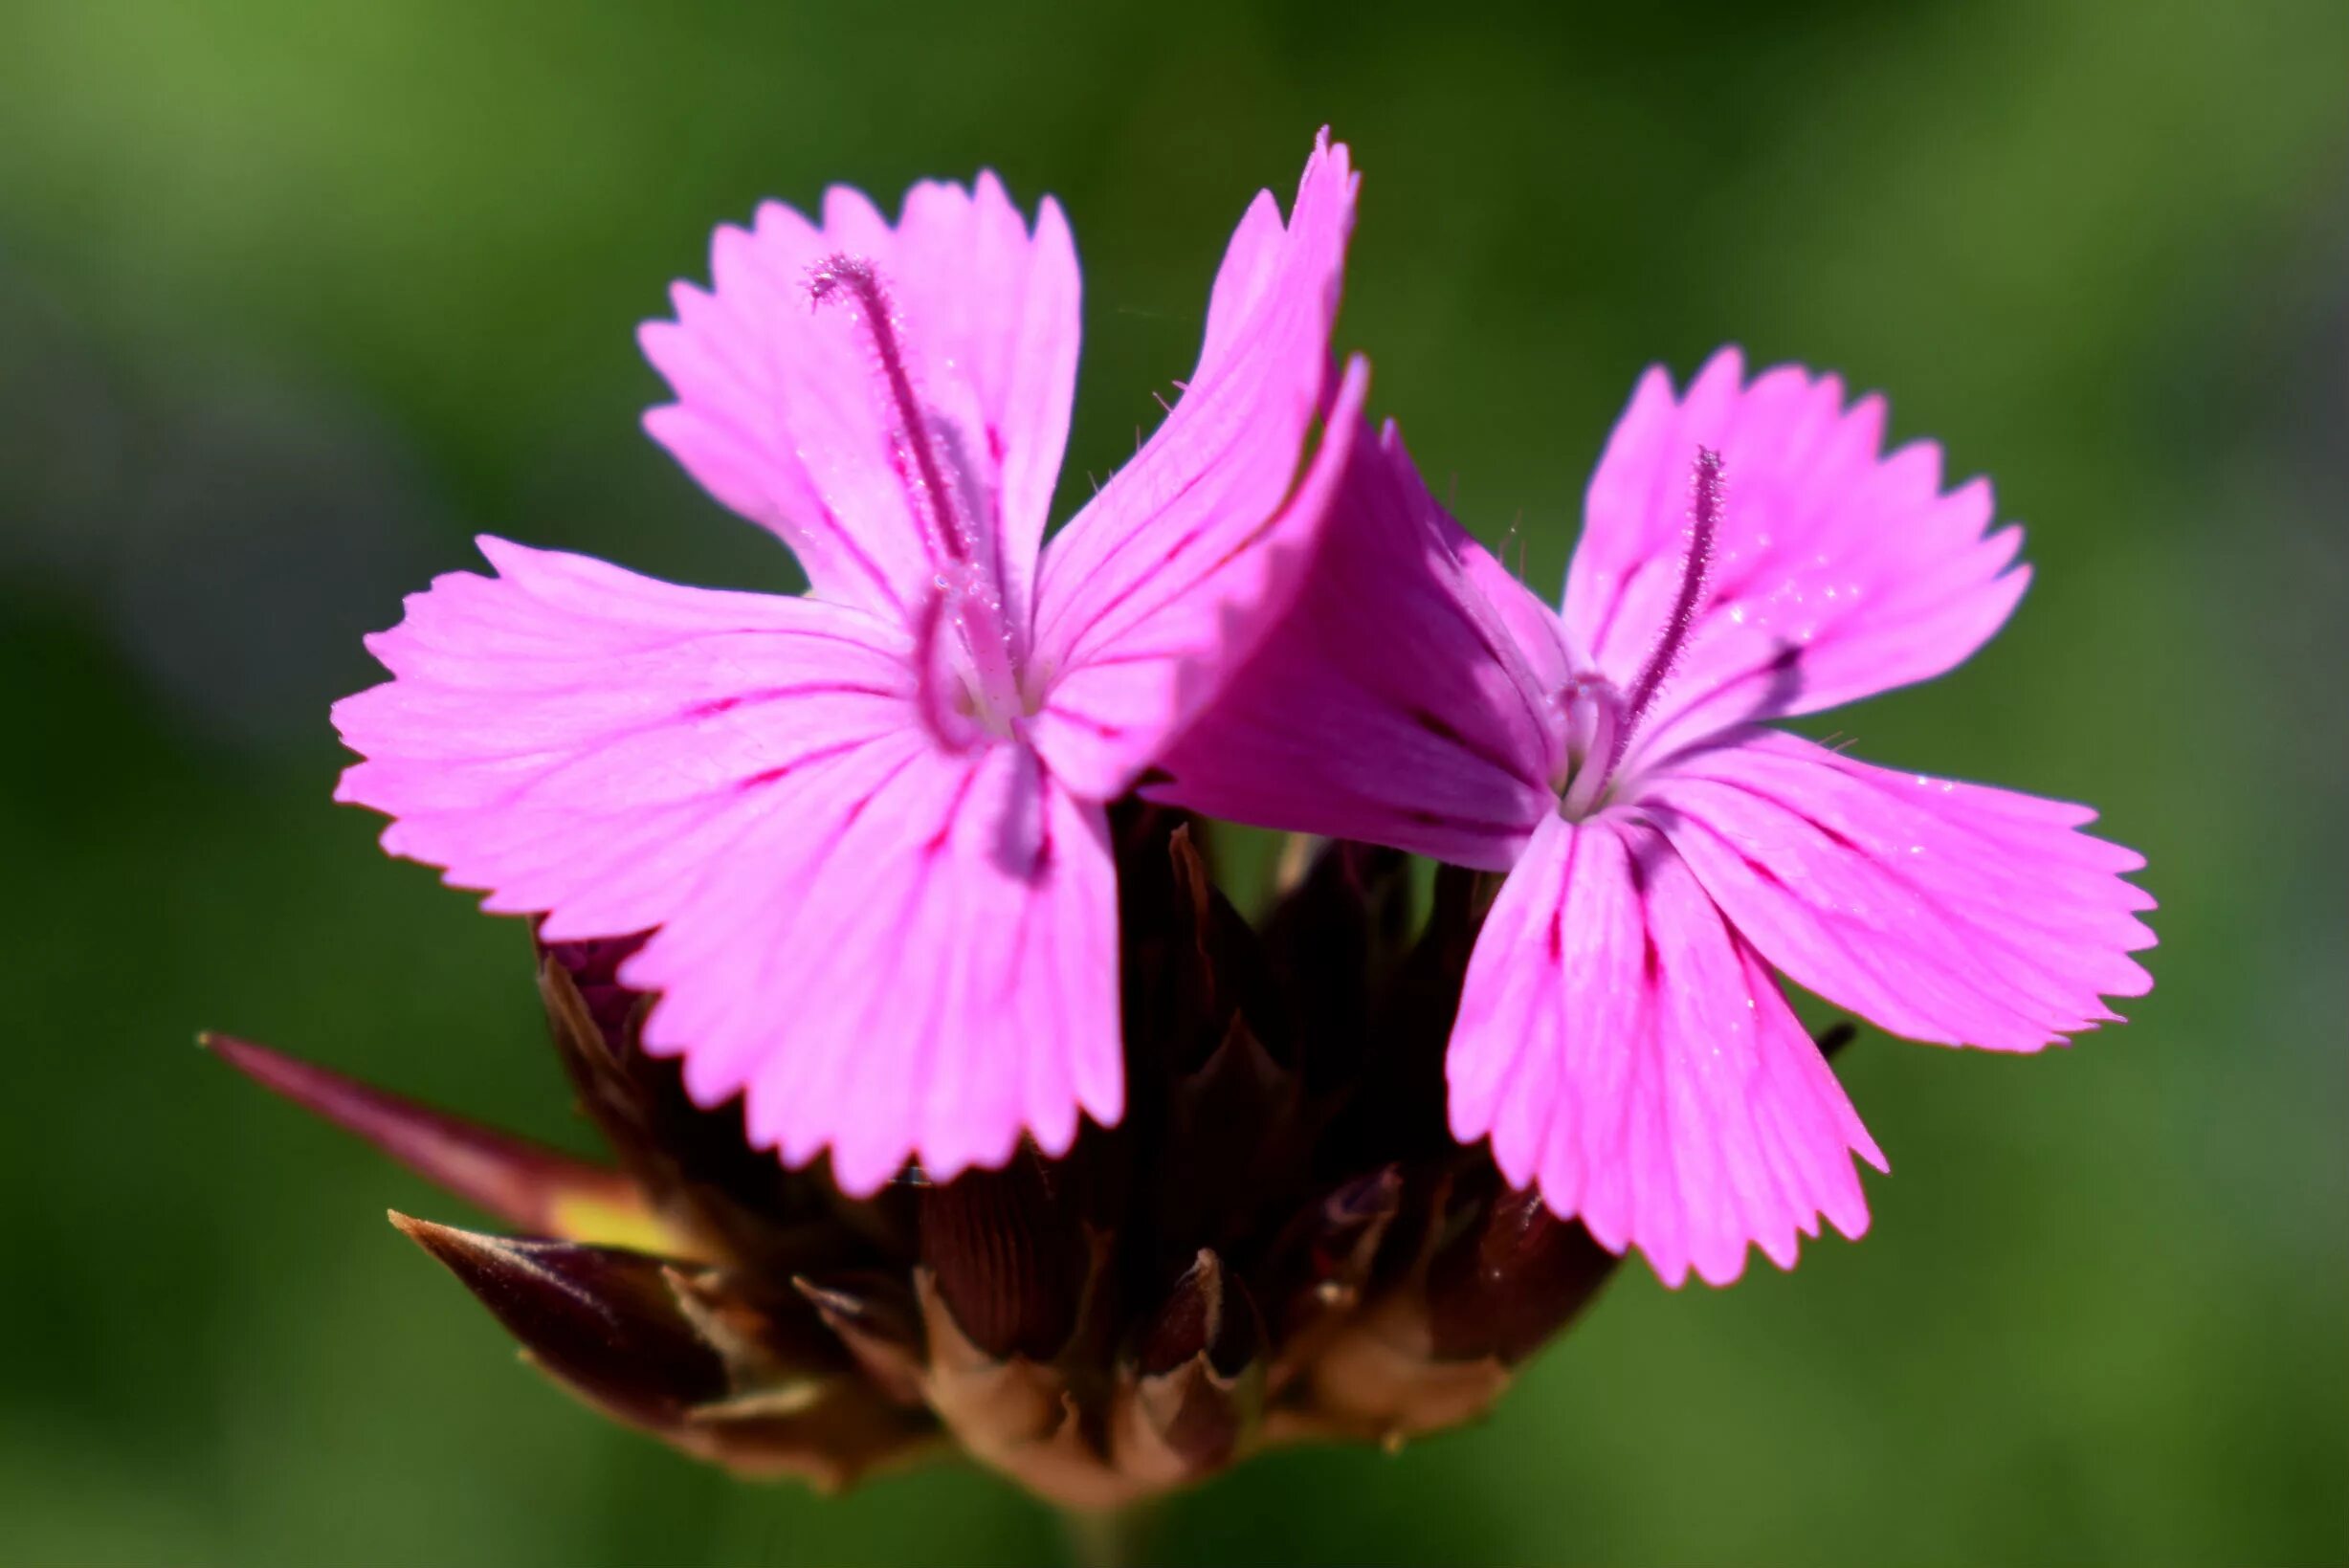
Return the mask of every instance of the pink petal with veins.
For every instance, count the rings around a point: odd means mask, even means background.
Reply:
[[[1081,1109],[1114,1121],[1120,1109],[1114,887],[1099,807],[1079,805],[1016,743],[945,754],[920,725],[906,634],[885,618],[820,601],[676,587],[588,559],[483,541],[499,577],[451,573],[410,599],[403,624],[369,643],[397,678],[336,705],[343,740],[367,759],[347,770],[338,796],[391,814],[386,848],[445,868],[452,885],[485,890],[493,912],[547,912],[542,934],[553,941],[659,928],[624,972],[628,983],[663,993],[647,1023],[648,1047],[684,1055],[688,1086],[704,1105],[747,1090],[752,1135],[800,1162],[830,1147],[841,1183],[869,1192],[912,1156],[939,1174],[1007,1157],[1023,1126],[1053,1150],[1068,1146]]]
[[[1799,1234],[1816,1235],[1821,1215],[1850,1238],[1865,1231],[1869,1216],[1851,1156],[1885,1164],[1818,1049],[1799,1025],[1762,961],[1721,916],[1672,847],[1645,825],[1605,817],[1575,824],[1545,818],[1492,910],[1471,963],[1448,1062],[1452,1131],[1464,1141],[1489,1137],[1496,1162],[1514,1185],[1537,1184],[1553,1213],[1580,1219],[1610,1249],[1640,1248],[1666,1285],[1680,1285],[1691,1269],[1716,1286],[1738,1278],[1751,1244],[1784,1269],[1794,1264]]]
[[[991,173],[969,188],[932,182],[914,187],[894,228],[858,192],[836,187],[826,194],[820,226],[778,202],[761,206],[753,230],[720,227],[713,243],[713,289],[675,286],[676,320],[646,322],[639,341],[677,398],[647,413],[646,427],[720,501],[775,532],[796,550],[818,596],[912,616],[938,565],[925,541],[927,501],[910,482],[904,424],[876,365],[871,325],[853,303],[814,308],[809,278],[822,263],[842,255],[869,264],[895,314],[892,329],[960,509],[1018,628],[1025,630],[1032,568],[1067,438],[1079,338],[1079,277],[1073,242],[1058,205],[1043,200],[1032,233]]]
[[[1163,779],[1143,792],[1204,813],[1280,828],[1379,843],[1480,869],[1507,870],[1554,802],[1547,781],[1556,763],[1552,693],[1564,676],[1554,613],[1496,565],[1432,500],[1393,427],[1356,435],[1319,552],[1292,610],[1220,696],[1160,760]]]
[[[688,1089],[705,1104],[743,1092],[750,1139],[796,1165],[829,1148],[835,1181],[851,1195],[871,1193],[913,1157],[934,1181],[1007,1160],[1025,1131],[1049,1154],[1064,1154],[1075,1137],[1080,1110],[1110,1125],[1122,1114],[1115,878],[1102,809],[1075,801],[1025,747],[996,746],[961,759],[909,745],[896,755],[848,760],[823,794],[762,823],[622,971],[627,983],[663,992],[644,1027],[648,1049],[684,1055]]]
[[[856,191],[828,191],[819,224],[775,203],[714,240],[712,290],[678,286],[676,320],[645,326],[644,348],[677,394],[647,426],[714,495],[790,541],[814,585],[803,599],[662,585],[598,562],[483,540],[497,577],[453,572],[410,600],[403,624],[368,642],[395,678],[337,705],[336,722],[358,753],[338,796],[390,814],[387,849],[437,866],[497,912],[542,913],[548,941],[654,933],[625,965],[626,983],[659,995],[645,1024],[647,1048],[681,1056],[687,1088],[704,1105],[743,1094],[750,1137],[795,1164],[828,1152],[843,1187],[868,1193],[916,1158],[934,1179],[1007,1159],[1024,1132],[1051,1154],[1069,1148],[1082,1114],[1114,1122],[1122,1111],[1116,899],[1103,809],[1268,632],[1316,548],[1365,392],[1359,361],[1332,386],[1328,343],[1355,185],[1344,151],[1321,138],[1286,227],[1268,197],[1250,210],[1215,290],[1200,372],[1164,427],[1034,567],[1068,424],[1078,329],[1076,259],[1057,207],[1044,201],[1031,232],[994,181],[916,187],[894,226]],[[1304,463],[1307,435],[1325,413],[1333,435]]]
[[[2128,953],[2153,946],[2155,936],[2138,917],[2154,900],[2121,876],[2144,864],[2136,852],[2078,830],[2095,815],[2084,807],[1987,787],[1870,766],[1791,735],[1757,729],[1677,759],[1641,792],[1641,809],[1660,825],[1737,927],[1789,979],[1893,1032],[1926,1041],[2028,1052],[2116,1018],[2101,998],[2144,995],[2152,981]]]
[[[1741,721],[1815,712],[1943,673],[1964,660],[2002,626],[2028,584],[2028,569],[2009,567],[2022,540],[2019,528],[1987,531],[1993,515],[1989,485],[1980,478],[1944,494],[1939,446],[1923,441],[1882,454],[1883,400],[1871,396],[1847,409],[1840,380],[1781,365],[1746,383],[1737,350],[1717,353],[1679,398],[1660,368],[1647,372],[1612,434],[1588,489],[1584,531],[1568,575],[1562,618],[1602,673],[1628,690],[1653,646],[1681,582],[1689,534],[1690,476],[1700,448],[1721,454],[1727,501],[1694,636],[1645,728],[1649,745],[1674,743]]]
[[[486,891],[493,913],[548,913],[548,940],[639,932],[672,916],[745,828],[804,787],[810,769],[910,733],[914,684],[900,629],[860,610],[815,601],[674,586],[589,559],[483,539],[481,547],[502,575],[448,574],[408,601],[406,619],[367,644],[397,678],[337,703],[333,716],[345,742],[366,759],[345,771],[336,797],[393,815],[383,840],[391,852],[446,868],[451,885]]]
[[[1357,184],[1343,144],[1331,145],[1324,131],[1302,177],[1290,223],[1276,233],[1261,197],[1236,232],[1213,293],[1207,344],[1193,378],[1157,432],[1050,544],[1039,574],[1035,647],[1047,695],[1033,733],[1055,772],[1095,799],[1121,793],[1172,734],[1207,703],[1286,607],[1324,520],[1316,502],[1334,483],[1353,418],[1338,406],[1361,400],[1366,373],[1358,366],[1333,387],[1328,350]],[[1326,412],[1332,435],[1300,476],[1299,457],[1315,421]]]

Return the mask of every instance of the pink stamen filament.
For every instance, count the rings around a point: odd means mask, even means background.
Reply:
[[[1574,820],[1590,812],[1618,773],[1643,722],[1688,646],[1699,618],[1723,509],[1723,464],[1717,451],[1699,447],[1692,475],[1691,529],[1677,594],[1655,643],[1629,693],[1618,694],[1607,681],[1596,677],[1575,677],[1560,695],[1561,703],[1587,702],[1592,716],[1590,740],[1561,801],[1561,810]]]
[[[874,351],[885,392],[898,425],[904,456],[911,462],[910,489],[918,490],[935,542],[936,594],[923,612],[924,626],[917,626],[918,641],[934,642],[938,618],[951,618],[966,657],[964,670],[973,715],[985,728],[999,735],[1009,735],[1013,719],[1027,711],[1000,587],[989,565],[973,558],[973,532],[964,526],[934,435],[925,417],[896,327],[893,306],[872,263],[863,257],[842,254],[830,256],[810,270],[808,286],[813,307],[844,297],[855,302]],[[924,694],[936,728],[938,694]],[[937,676],[925,655],[924,687]]]
[[[955,711],[940,675],[939,642],[940,625],[946,611],[946,594],[941,589],[926,597],[915,625],[916,709],[925,730],[942,750],[956,752],[965,751],[973,739],[967,727],[967,717]]]
[[[1589,714],[1589,735],[1569,737],[1570,754],[1579,754],[1582,765],[1575,767],[1561,801],[1562,813],[1571,820],[1580,820],[1594,808],[1611,773],[1622,718],[1622,696],[1605,678],[1593,676],[1571,679],[1559,697],[1572,728],[1579,730],[1584,713]]]
[[[808,284],[811,304],[819,306],[845,294],[862,306],[863,323],[872,342],[888,394],[901,427],[903,443],[918,471],[918,485],[926,497],[936,536],[948,558],[958,563],[968,559],[969,547],[953,511],[953,502],[896,335],[892,306],[870,261],[843,254],[831,256],[811,269]]]
[[[950,609],[969,662],[971,695],[976,715],[985,727],[1000,735],[1010,735],[1013,719],[1031,711],[1022,692],[1001,601],[992,595],[975,568],[965,568],[962,585],[949,587],[945,577],[938,579],[940,587],[951,600]]]
[[[1695,626],[1709,573],[1722,505],[1722,462],[1718,453],[1710,448],[1699,448],[1692,477],[1691,534],[1679,592],[1657,642],[1627,699],[1623,738],[1627,741],[1648,711],[1685,648]]]

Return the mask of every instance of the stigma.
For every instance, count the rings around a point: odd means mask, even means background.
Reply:
[[[1628,689],[1620,689],[1601,674],[1582,674],[1569,679],[1555,696],[1565,728],[1566,755],[1562,777],[1556,781],[1562,814],[1569,820],[1580,820],[1606,803],[1610,787],[1617,784],[1642,726],[1690,644],[1700,616],[1724,507],[1725,492],[1723,463],[1717,450],[1699,447],[1692,471],[1688,539],[1673,602],[1635,679]]]
[[[876,269],[867,257],[841,253],[812,266],[806,284],[811,309],[838,302],[852,306],[871,349],[879,397],[893,429],[892,457],[933,572],[929,587],[908,610],[926,686],[938,686],[924,700],[925,722],[942,742],[970,729],[995,739],[1008,739],[1033,708],[1023,691],[1021,627],[1005,595],[998,563],[971,509],[986,505],[987,491],[969,471],[969,454],[953,427],[921,402],[897,310]]]

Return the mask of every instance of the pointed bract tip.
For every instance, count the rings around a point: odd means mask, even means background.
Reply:
[[[1174,1286],[1140,1338],[1137,1360],[1143,1376],[1163,1376],[1202,1356],[1222,1376],[1233,1377],[1253,1360],[1264,1345],[1265,1334],[1252,1302],[1214,1250],[1203,1248]]]
[[[521,1255],[501,1238],[475,1232],[411,1216],[395,1209],[387,1209],[387,1218],[395,1229],[454,1273],[477,1294],[486,1272],[500,1272]]]
[[[434,1258],[506,1328],[544,1371],[622,1419],[671,1431],[695,1408],[733,1393],[725,1357],[680,1301],[673,1270],[659,1260],[637,1253],[547,1239],[483,1234],[393,1213],[390,1222]]]
[[[479,1245],[491,1239],[451,1226],[421,1219],[388,1207],[386,1211],[388,1222],[404,1236],[444,1263],[460,1255],[489,1250],[487,1247]]]
[[[651,1210],[643,1191],[617,1170],[470,1122],[314,1064],[230,1036],[208,1032],[198,1040],[211,1053],[257,1084],[367,1142],[415,1174],[509,1225],[575,1241],[695,1255],[697,1248]]]
[[[874,1273],[858,1277],[820,1280],[794,1274],[791,1286],[816,1312],[821,1320],[886,1396],[903,1405],[921,1404],[925,1348],[918,1309],[902,1284]]]

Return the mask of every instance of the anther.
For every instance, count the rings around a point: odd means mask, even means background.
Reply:
[[[954,513],[952,497],[896,334],[893,307],[869,259],[837,253],[810,268],[807,284],[811,309],[845,297],[858,304],[902,432],[902,441],[915,467],[940,543],[949,559],[960,563],[968,561],[970,548]]]

